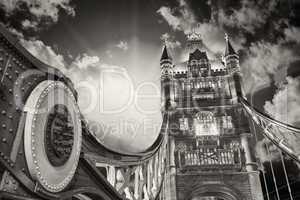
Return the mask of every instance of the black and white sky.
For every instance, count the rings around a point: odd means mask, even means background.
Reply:
[[[182,62],[186,56],[184,52],[186,35],[194,30],[200,33],[211,57],[220,57],[225,49],[224,32],[228,33],[232,42],[240,57],[240,62],[244,77],[245,88],[250,98],[258,108],[267,112],[276,118],[294,125],[300,125],[300,102],[299,98],[300,90],[299,66],[300,62],[300,29],[299,12],[300,2],[296,0],[258,0],[252,1],[238,0],[76,0],[0,0],[0,19],[5,26],[20,39],[21,44],[33,54],[48,64],[61,70],[70,77],[79,93],[79,103],[81,110],[89,121],[91,127],[106,143],[110,143],[120,150],[141,150],[150,145],[157,136],[161,121],[160,104],[160,72],[159,61],[164,40],[172,55],[174,62]]]

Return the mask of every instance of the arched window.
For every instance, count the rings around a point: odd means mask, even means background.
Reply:
[[[213,113],[209,111],[200,111],[200,112],[196,114],[196,116],[194,120],[194,126],[196,134],[196,136],[200,136],[215,135],[219,135],[220,133],[218,128],[216,119]]]

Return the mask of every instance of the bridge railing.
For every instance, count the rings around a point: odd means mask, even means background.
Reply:
[[[247,100],[240,96],[240,101],[245,110],[248,114],[251,119],[262,129],[262,133],[280,149],[287,154],[293,159],[298,162],[300,162],[300,146],[299,148],[300,140],[300,129],[296,127],[286,124],[277,120],[266,114],[261,112],[255,108],[251,106]]]
[[[277,200],[284,199],[289,199],[291,200],[298,199],[299,193],[298,187],[296,182],[291,181],[290,167],[287,169],[286,162],[288,157],[296,162],[292,164],[300,163],[300,128],[295,127],[285,123],[281,122],[262,112],[253,107],[245,98],[239,96],[239,100],[251,120],[255,123],[254,130],[257,142],[258,140],[256,131],[258,126],[262,135],[273,143],[277,148],[273,148],[272,152],[271,151],[268,143],[265,143],[264,148],[266,155],[264,156],[266,160],[262,161],[261,165],[261,169],[263,169],[262,174],[265,191],[265,196],[267,200],[272,199],[272,194]],[[272,186],[267,180],[268,175],[272,181]],[[278,165],[281,161],[281,166],[278,170]],[[284,185],[282,185],[283,180],[282,179],[284,176]],[[276,171],[275,169],[274,162],[276,162]],[[269,170],[268,174],[266,174],[266,169]],[[274,160],[274,155],[276,158],[280,158]],[[279,169],[283,169],[281,173]],[[278,173],[282,174],[278,177]],[[267,165],[263,164],[267,163]]]
[[[242,165],[242,158],[241,149],[231,150],[224,149],[204,148],[200,148],[196,150],[195,150],[179,152],[178,157],[179,155],[179,162],[182,169],[195,168],[195,167],[199,169],[215,169],[213,168],[220,169],[220,168],[227,169],[241,169]]]
[[[160,197],[165,194],[160,192],[163,188],[166,171],[168,148],[167,132],[168,128],[168,114],[163,115],[163,121],[161,127],[161,131],[158,137],[151,147],[146,150],[146,151],[138,153],[132,153],[120,152],[111,150],[103,144],[87,129],[85,135],[86,141],[89,139],[96,140],[98,144],[96,151],[98,151],[100,146],[102,148],[101,152],[106,151],[105,155],[101,156],[95,153],[89,152],[85,153],[90,160],[94,160],[95,164],[100,171],[105,171],[105,176],[107,180],[115,189],[120,195],[127,199],[134,200],[152,200],[160,198]]]

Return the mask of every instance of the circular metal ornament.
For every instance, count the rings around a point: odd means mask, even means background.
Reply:
[[[25,104],[24,110],[26,113],[26,120],[24,134],[24,146],[27,165],[32,178],[39,182],[48,192],[59,192],[66,188],[71,181],[75,173],[78,163],[81,149],[82,135],[81,123],[79,110],[74,96],[70,89],[63,83],[59,81],[52,81],[47,80],[42,82],[32,91]]]

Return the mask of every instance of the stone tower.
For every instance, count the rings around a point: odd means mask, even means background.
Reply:
[[[203,42],[199,34],[193,33],[188,36],[187,47],[189,54],[187,61],[174,65],[165,45],[160,62],[161,68],[162,112],[169,114],[169,151],[168,170],[166,184],[168,188],[167,200],[263,200],[261,185],[254,157],[254,148],[250,148],[253,138],[249,122],[239,102],[238,96],[244,96],[238,55],[226,35],[225,52],[222,59],[210,59],[203,48]]]

